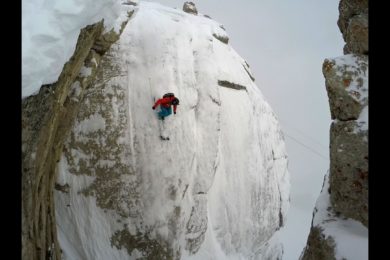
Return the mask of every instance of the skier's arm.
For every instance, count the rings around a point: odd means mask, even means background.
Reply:
[[[155,103],[153,107],[154,108],[155,108],[160,104],[161,104],[162,99],[158,99]]]
[[[175,105],[173,106],[174,114],[176,114],[176,111],[177,105]]]

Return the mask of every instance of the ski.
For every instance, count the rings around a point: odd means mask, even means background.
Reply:
[[[161,135],[160,134],[160,139],[163,140],[170,140],[169,137],[165,137]]]

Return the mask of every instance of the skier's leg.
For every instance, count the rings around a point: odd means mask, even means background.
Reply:
[[[171,107],[167,108],[160,106],[161,108],[160,112],[158,114],[159,116],[163,121],[164,117],[168,116],[172,113],[172,109],[170,108]]]
[[[167,116],[168,116],[172,114],[172,110],[171,105],[170,107],[166,109],[167,113],[166,117]]]

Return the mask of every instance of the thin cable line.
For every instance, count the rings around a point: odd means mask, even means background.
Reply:
[[[283,120],[279,120],[281,119],[278,120],[282,122],[282,123],[287,125],[288,126],[292,129],[300,133],[305,137],[309,139],[313,142],[319,145],[323,148],[328,149],[328,147],[327,147],[323,144],[318,141],[314,138],[307,134],[301,130],[297,129],[299,128],[294,127],[290,124]]]
[[[328,158],[316,151],[312,148],[306,145],[295,138],[291,136],[284,132],[285,135],[289,137],[296,142],[301,145],[308,149],[319,156],[325,159],[325,160],[329,160]]]

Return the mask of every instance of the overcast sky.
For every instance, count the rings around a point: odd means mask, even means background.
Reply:
[[[200,0],[194,1],[199,12],[210,16],[215,20],[223,24],[230,38],[229,44],[247,61],[255,78],[255,82],[260,89],[278,117],[285,135],[287,150],[289,157],[289,169],[291,176],[291,205],[285,229],[283,234],[284,252],[283,260],[297,260],[306,242],[310,228],[313,208],[322,186],[323,178],[329,167],[329,130],[331,121],[328,101],[322,69],[324,59],[343,55],[343,39],[337,25],[339,0],[222,0]],[[151,0],[172,7],[181,9],[185,1],[179,0]]]

